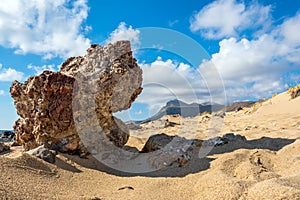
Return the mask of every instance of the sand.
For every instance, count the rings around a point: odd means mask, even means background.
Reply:
[[[226,113],[220,135],[231,132],[247,137],[247,143],[237,143],[217,147],[207,156],[201,159],[195,158],[182,167],[166,169],[154,173],[134,175],[114,171],[98,162],[90,156],[86,159],[81,159],[77,156],[62,154],[57,155],[57,160],[55,164],[50,164],[23,153],[21,147],[13,147],[12,151],[0,155],[0,199],[101,199],[105,200],[122,199],[229,199],[243,200],[248,199],[300,199],[300,97],[290,100],[290,96],[286,93],[282,93],[258,105],[236,112]],[[206,139],[211,136],[207,134],[207,128],[210,122],[209,115],[202,115],[191,118],[184,118],[173,116],[166,116],[162,119],[142,125],[142,129],[131,132],[131,136],[128,145],[141,149],[150,134],[163,133],[183,136],[189,138]],[[164,128],[164,123],[166,118],[170,120],[182,124],[177,126]]]

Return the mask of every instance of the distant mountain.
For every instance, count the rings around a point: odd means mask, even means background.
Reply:
[[[224,106],[219,104],[201,103],[203,104],[193,103],[189,104],[184,102],[177,99],[175,99],[166,103],[166,105],[159,110],[156,114],[144,120],[136,121],[129,121],[126,123],[130,128],[134,129],[138,129],[141,128],[137,125],[141,124],[146,123],[157,120],[161,118],[166,115],[171,115],[178,114],[182,116],[183,117],[194,117],[198,115],[199,114],[206,112],[217,112],[222,110],[228,112],[236,111],[237,109],[252,106],[252,105],[257,102],[253,101],[235,102],[226,106]]]
[[[184,102],[177,99],[175,99],[166,103],[166,105],[159,110],[156,114],[149,118],[141,121],[135,121],[135,124],[140,124],[150,122],[159,119],[165,115],[171,115],[178,114],[182,116],[183,117],[194,117],[201,113],[208,112],[215,112],[225,108],[223,107],[225,106],[218,104],[206,104],[208,103],[203,104],[191,103],[193,104],[188,104]]]

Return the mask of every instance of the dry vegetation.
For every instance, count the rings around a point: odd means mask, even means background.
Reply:
[[[300,84],[299,84],[295,86],[290,88],[288,91],[288,95],[289,93],[292,99],[293,99],[299,96],[300,96]]]

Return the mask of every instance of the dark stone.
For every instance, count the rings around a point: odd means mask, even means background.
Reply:
[[[54,162],[55,164],[56,152],[52,150],[50,150],[44,147],[44,145],[43,145],[41,146],[40,146],[25,153],[27,153],[31,155],[35,156],[45,161],[53,164]]]
[[[167,119],[166,119],[164,128],[165,126],[165,128],[169,127],[173,127],[177,125],[181,125],[180,124],[173,122],[172,122]]]
[[[242,110],[244,109],[242,107],[238,107],[234,110],[237,112],[241,111]]]
[[[9,149],[11,148],[7,145],[1,142],[0,143],[0,153],[7,151],[11,150]]]
[[[158,150],[162,148],[170,142],[171,142],[174,137],[175,136],[170,136],[163,133],[162,134],[152,135],[147,141],[141,152],[143,153],[152,152]]]
[[[15,133],[12,131],[5,131],[1,133],[0,134],[0,142],[8,142],[12,141],[15,137]]]

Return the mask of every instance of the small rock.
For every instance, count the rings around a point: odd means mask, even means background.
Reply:
[[[214,115],[212,116],[215,116],[223,118],[227,115],[226,114],[224,111],[220,111],[212,114]]]
[[[237,112],[241,111],[242,110],[244,109],[242,107],[238,107],[234,110]]]
[[[10,150],[10,147],[7,145],[1,142],[0,143],[0,153]]]
[[[56,152],[52,150],[50,150],[44,147],[44,145],[42,145],[36,148],[26,152],[26,153],[37,157],[45,161],[53,164],[54,162],[55,164]]]
[[[8,142],[12,141],[15,137],[15,133],[12,131],[5,131],[1,133],[0,134],[0,141],[3,142]]]
[[[225,141],[220,137],[216,137],[212,139],[212,141],[214,144],[214,146],[221,146],[228,143],[229,142]]]
[[[228,133],[226,134],[222,137],[215,137],[204,141],[203,144],[205,146],[221,146],[227,144],[227,143],[239,140],[240,141],[246,141],[246,137],[239,135],[235,135],[232,133]]]
[[[164,126],[165,128],[169,127],[173,127],[177,125],[181,125],[175,122],[172,122],[167,119],[165,121],[165,125]]]
[[[206,147],[209,146],[220,146],[225,144],[225,143],[222,139],[222,138],[218,136],[218,137],[211,138],[207,140],[205,140],[202,142],[202,146]]]
[[[178,161],[179,165],[179,167],[182,167],[189,162],[190,158],[185,158],[184,156],[180,156],[177,161]]]

